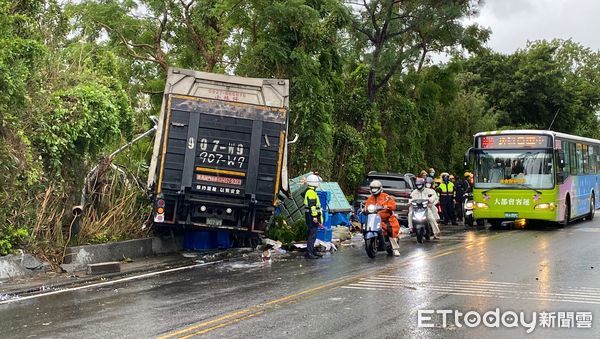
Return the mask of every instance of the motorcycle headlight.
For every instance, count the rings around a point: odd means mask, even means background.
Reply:
[[[376,210],[376,206],[372,204],[370,205],[368,205],[367,209],[368,213],[375,213]]]
[[[466,208],[471,209],[472,209],[474,205],[473,204],[472,202],[467,202],[466,204]]]
[[[422,202],[422,206],[425,207],[427,207],[428,202],[427,204],[427,202]]]

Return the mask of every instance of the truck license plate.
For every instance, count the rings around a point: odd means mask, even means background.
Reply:
[[[207,218],[206,220],[206,224],[210,226],[221,226],[222,224],[222,219],[212,218]]]
[[[519,216],[520,215],[516,212],[505,212],[505,218],[518,218]]]

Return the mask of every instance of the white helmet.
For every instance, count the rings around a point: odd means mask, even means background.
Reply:
[[[371,193],[375,195],[377,195],[381,193],[383,189],[382,187],[382,183],[381,182],[377,180],[373,180],[369,185]]]
[[[312,174],[306,178],[306,182],[308,186],[317,187],[318,187],[320,182],[320,178],[316,175]]]

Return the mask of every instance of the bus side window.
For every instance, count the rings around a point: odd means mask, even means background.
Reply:
[[[590,162],[592,165],[592,173],[597,174],[600,170],[600,146],[590,146]]]
[[[590,171],[588,159],[588,145],[584,144],[582,144],[581,150],[582,161],[583,173],[586,174],[590,173]]]
[[[575,175],[579,174],[578,163],[576,150],[576,146],[575,144],[570,142],[569,144],[569,148],[570,164],[571,165],[570,169],[570,173],[571,175]]]
[[[597,165],[595,160],[596,152],[595,146],[590,145],[589,147],[588,145],[588,167],[589,173],[595,174],[596,172],[596,165]]]

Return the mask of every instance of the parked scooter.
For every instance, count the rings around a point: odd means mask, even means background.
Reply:
[[[423,243],[423,239],[428,240],[428,242],[433,235],[433,231],[432,227],[427,220],[428,206],[430,202],[426,199],[416,199],[411,201],[412,211],[412,223],[415,230],[416,235],[418,243]]]
[[[365,244],[365,249],[369,258],[375,258],[378,251],[386,250],[388,254],[392,255],[393,251],[391,243],[388,236],[384,236],[381,226],[382,220],[378,213],[379,211],[383,210],[383,207],[370,204],[366,207],[366,218],[365,223],[362,227]],[[363,205],[361,203],[361,210],[363,209]]]

